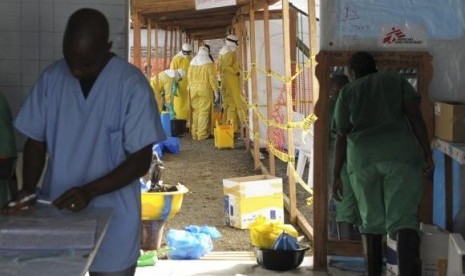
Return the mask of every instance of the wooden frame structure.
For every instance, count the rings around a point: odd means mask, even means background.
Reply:
[[[314,269],[319,270],[327,269],[327,255],[338,255],[353,256],[362,254],[361,242],[339,241],[329,240],[327,236],[328,231],[328,194],[327,177],[329,126],[329,99],[325,96],[329,90],[329,77],[333,66],[346,66],[348,59],[354,53],[349,51],[322,51],[316,57],[317,64],[316,73],[320,86],[320,97],[315,106],[315,113],[318,118],[315,124],[314,151],[315,160],[314,165],[314,259]],[[401,68],[416,68],[417,84],[417,91],[422,96],[421,109],[426,125],[430,141],[433,139],[434,110],[428,96],[428,86],[432,76],[431,56],[426,52],[381,52],[372,52],[379,68],[393,69],[397,70]],[[432,223],[432,181],[425,179],[423,200],[420,209],[420,220],[427,223]]]

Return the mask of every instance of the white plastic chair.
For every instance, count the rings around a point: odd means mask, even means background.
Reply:
[[[314,138],[313,129],[313,124],[309,131],[303,137],[303,130],[300,128],[295,128],[293,133],[294,135],[294,142],[295,148],[298,153],[296,164],[296,171],[299,176],[302,177],[306,166],[308,163],[308,173],[307,184],[313,189],[313,176],[314,172],[313,167],[313,136]],[[294,111],[292,120],[295,122],[303,121],[306,117],[302,114]]]
[[[465,275],[463,271],[463,258],[465,254],[465,242],[462,236],[458,233],[454,233],[449,235],[449,244],[447,272],[447,276],[461,276]]]

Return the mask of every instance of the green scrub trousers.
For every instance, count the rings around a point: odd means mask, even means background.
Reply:
[[[422,195],[422,169],[421,164],[393,161],[383,161],[373,163],[350,173],[350,182],[357,200],[360,213],[362,220],[362,225],[360,231],[363,234],[384,234],[388,233],[391,237],[395,237],[398,229],[418,229],[417,214],[418,208]]]

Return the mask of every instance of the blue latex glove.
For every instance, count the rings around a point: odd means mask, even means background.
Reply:
[[[171,89],[172,91],[171,90],[172,95],[177,97],[178,95],[178,82],[173,82]]]
[[[169,112],[170,116],[170,119],[172,119],[176,118],[176,114],[174,110],[173,104],[165,104],[166,107]]]

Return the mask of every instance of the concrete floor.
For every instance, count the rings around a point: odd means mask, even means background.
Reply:
[[[151,276],[155,275],[172,276],[212,276],[216,275],[233,276],[271,275],[281,275],[285,276],[294,275],[321,276],[325,275],[346,276],[357,276],[364,275],[364,272],[359,272],[343,270],[330,267],[328,271],[312,271],[313,257],[305,257],[302,264],[298,269],[284,272],[267,270],[260,267],[255,260],[251,258],[247,258],[232,260],[211,259],[191,260],[159,260],[154,266],[137,268],[136,276]]]

